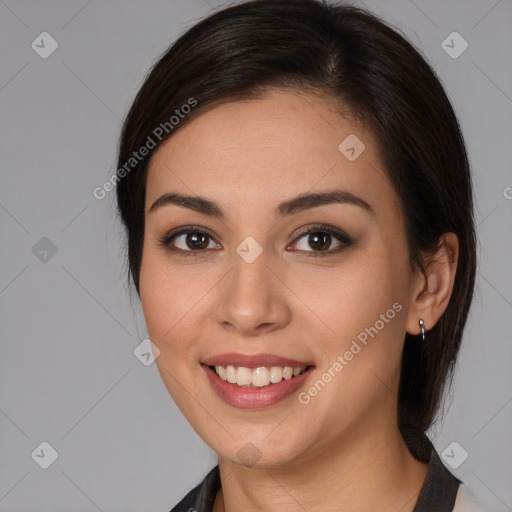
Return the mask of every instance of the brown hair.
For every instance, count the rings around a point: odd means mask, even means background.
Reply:
[[[390,181],[398,196],[405,220],[411,270],[424,270],[424,264],[436,251],[443,232],[454,232],[459,240],[459,258],[451,299],[444,314],[428,333],[426,343],[407,332],[404,344],[398,400],[398,425],[417,458],[425,458],[418,445],[419,437],[434,423],[446,383],[451,380],[473,294],[476,269],[476,243],[471,175],[462,133],[452,106],[436,74],[419,52],[398,31],[365,10],[351,6],[328,4],[319,0],[257,0],[238,4],[216,12],[195,25],[175,41],[151,69],[135,99],[124,123],[119,145],[118,169],[126,165],[133,153],[146,144],[158,126],[165,126],[154,148],[117,181],[118,208],[127,234],[127,262],[131,278],[139,295],[139,276],[143,245],[146,171],[151,154],[174,133],[203,112],[219,104],[246,98],[256,98],[272,88],[286,87],[302,91],[314,91],[334,99],[343,108],[364,121],[374,135]],[[174,126],[169,126],[169,117],[192,99],[198,104]]]

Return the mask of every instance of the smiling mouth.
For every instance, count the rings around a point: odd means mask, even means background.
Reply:
[[[260,366],[255,368],[251,368],[234,366],[221,366],[207,365],[222,380],[239,387],[255,388],[259,388],[271,386],[285,380],[293,379],[315,367],[313,365],[292,367],[293,366]]]

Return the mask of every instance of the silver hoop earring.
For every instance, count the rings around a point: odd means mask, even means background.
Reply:
[[[426,331],[424,322],[421,318],[419,321],[419,324],[421,328],[422,340],[425,341],[425,335]]]

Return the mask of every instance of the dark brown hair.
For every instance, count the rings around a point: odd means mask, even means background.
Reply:
[[[454,366],[472,299],[476,268],[476,240],[473,212],[473,193],[469,165],[462,133],[452,106],[436,74],[419,52],[399,32],[369,12],[352,6],[328,4],[319,0],[256,0],[235,5],[214,13],[188,30],[166,51],[149,72],[125,120],[119,144],[118,169],[126,167],[117,183],[118,208],[127,234],[127,262],[131,278],[139,295],[139,276],[143,244],[146,171],[151,154],[169,137],[201,113],[222,103],[261,96],[273,88],[287,88],[318,93],[331,98],[355,117],[362,120],[373,134],[390,181],[399,198],[405,222],[411,269],[424,271],[424,265],[437,250],[442,233],[453,231],[459,238],[459,258],[452,296],[444,314],[428,333],[426,342],[407,332],[403,351],[398,400],[398,424],[413,453],[420,459],[426,458],[418,446],[418,441],[435,420],[440,407],[446,383],[452,379]],[[167,127],[154,148],[127,172],[126,165],[134,152],[145,145],[158,126]],[[170,128],[169,118],[192,98],[198,105]]]

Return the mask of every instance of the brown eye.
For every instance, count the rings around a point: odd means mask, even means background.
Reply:
[[[318,225],[311,227],[305,232],[300,235],[296,240],[304,240],[300,242],[295,241],[293,247],[300,251],[306,252],[313,256],[322,256],[336,253],[342,250],[346,247],[352,244],[352,239],[345,234],[327,225]],[[337,245],[332,246],[337,241]]]
[[[331,244],[332,238],[330,234],[324,233],[319,233],[315,234],[310,234],[309,237],[308,242],[315,251],[319,251],[323,249],[328,249]]]
[[[191,228],[179,230],[179,232],[171,233],[160,239],[160,244],[167,250],[174,253],[179,253],[186,256],[198,256],[202,253],[207,253],[209,248],[220,248],[221,246],[214,241],[212,236],[210,233],[189,227]]]
[[[189,250],[193,251],[207,249],[212,242],[215,249],[216,245],[211,238],[207,233],[199,232],[188,232],[181,234],[175,235],[169,242],[169,243],[173,242],[178,249],[186,251]]]
[[[191,233],[186,235],[185,241],[185,245],[192,250],[201,249],[205,249],[208,245],[209,236],[201,233]]]
[[[331,248],[331,244],[334,242],[333,237],[329,233],[321,232],[317,232],[301,236],[306,240],[301,244],[296,244],[299,250],[311,250],[318,252],[324,252]],[[342,243],[338,241],[338,246]]]

